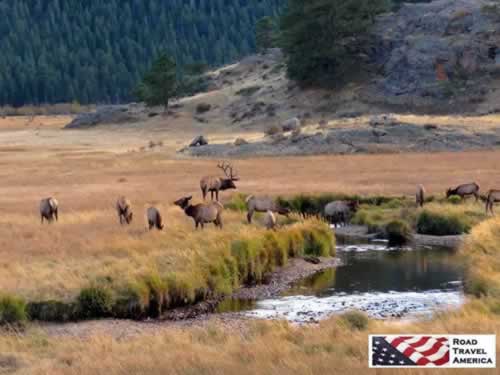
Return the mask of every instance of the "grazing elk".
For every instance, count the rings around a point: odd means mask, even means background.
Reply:
[[[116,203],[116,207],[120,223],[121,224],[123,225],[123,223],[129,224],[131,223],[133,218],[133,214],[131,206],[130,201],[123,196],[118,199]]]
[[[247,212],[247,220],[250,225],[254,212],[268,212],[277,213],[281,215],[288,216],[290,213],[290,209],[282,207],[273,199],[269,197],[258,197],[251,195],[246,199]]]
[[[446,192],[446,197],[448,198],[453,195],[455,195],[459,196],[463,199],[464,199],[469,196],[475,196],[476,200],[476,203],[479,199],[479,193],[480,187],[477,183],[473,182],[469,183],[460,185],[453,189],[454,188],[449,188]]]
[[[487,197],[486,202],[486,214],[490,213],[494,216],[494,212],[493,208],[496,202],[500,202],[500,190],[490,190]]]
[[[164,227],[162,217],[158,209],[154,207],[151,207],[147,209],[147,221],[148,219],[149,230],[151,230],[155,228],[159,230],[163,230]]]
[[[327,204],[324,209],[324,216],[328,222],[335,225],[335,227],[345,225],[347,225],[347,223],[350,219],[353,213],[357,211],[359,207],[359,201],[335,201]]]
[[[236,189],[236,186],[234,182],[240,179],[234,174],[232,165],[228,163],[224,162],[218,164],[217,167],[224,171],[225,178],[218,177],[208,176],[203,177],[200,181],[200,186],[202,193],[204,201],[208,192],[212,193],[211,194],[211,199],[214,200],[214,194],[217,201],[219,201],[219,191],[222,191],[232,189]]]
[[[196,228],[197,230],[199,225],[203,229],[205,224],[210,223],[214,223],[216,227],[223,228],[222,215],[224,208],[222,204],[217,201],[215,202],[205,203],[194,205],[190,203],[192,196],[188,197],[183,197],[173,203],[181,208],[182,208],[187,216],[192,217],[195,223]]]
[[[426,192],[424,186],[421,184],[420,183],[417,187],[416,196],[416,201],[417,207],[422,207],[424,206],[425,198],[425,194]]]
[[[43,225],[44,219],[48,221],[47,222],[51,223],[54,219],[58,222],[58,201],[55,199],[51,197],[43,199],[40,202],[40,210],[41,222]]]
[[[277,220],[275,215],[272,210],[268,210],[264,218],[264,225],[267,229],[272,230],[276,228],[277,224]]]

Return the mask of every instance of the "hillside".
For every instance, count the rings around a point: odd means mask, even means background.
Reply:
[[[110,103],[130,100],[132,90],[151,61],[160,51],[167,50],[175,56],[179,63],[203,62],[212,65],[223,65],[255,51],[254,26],[259,18],[268,15],[276,15],[284,0],[198,0],[194,1],[174,0],[158,0],[142,1],[132,0],[86,1],[74,0],[62,1],[0,0],[0,47],[2,51],[0,58],[0,105],[6,104],[15,105],[77,101],[81,103]]]

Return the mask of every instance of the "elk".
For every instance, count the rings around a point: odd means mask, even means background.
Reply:
[[[487,197],[486,202],[486,214],[490,213],[494,216],[494,212],[493,208],[496,202],[500,202],[500,190],[490,190]]]
[[[218,177],[208,176],[203,177],[200,181],[200,186],[204,200],[206,200],[206,196],[209,191],[211,194],[211,200],[214,200],[214,194],[217,201],[219,201],[219,191],[222,191],[232,189],[236,189],[236,186],[234,182],[239,180],[239,177],[235,176],[233,169],[233,167],[230,163],[222,162],[216,166],[223,171],[225,175],[225,178]]]
[[[416,201],[417,207],[422,207],[424,206],[425,198],[425,194],[426,192],[424,186],[421,184],[420,183],[417,187],[416,196]]]
[[[476,200],[476,203],[479,199],[479,193],[480,187],[477,183],[473,182],[471,183],[463,184],[458,186],[455,188],[449,188],[446,192],[446,197],[448,198],[453,195],[455,195],[459,196],[463,199],[464,199],[469,196],[475,196]]]
[[[149,231],[155,228],[159,230],[163,230],[164,226],[162,221],[162,217],[158,209],[154,207],[149,207],[147,210],[147,219],[149,227]]]
[[[284,216],[288,216],[290,213],[290,209],[282,207],[273,199],[269,197],[258,197],[251,195],[246,198],[246,204],[248,212],[247,215],[247,220],[250,225],[251,223],[254,212],[268,212],[277,213]]]
[[[264,224],[267,229],[272,230],[276,228],[277,222],[275,214],[270,210],[268,210],[264,218]]]
[[[339,225],[346,225],[351,215],[357,211],[359,207],[359,201],[334,201],[327,204],[324,209],[324,215],[327,220],[336,226]]]
[[[121,224],[123,225],[124,223],[129,224],[132,222],[133,217],[133,213],[131,207],[130,201],[123,196],[118,199],[116,203],[116,207],[120,223]]]
[[[44,219],[48,221],[47,222],[51,223],[54,219],[58,222],[58,202],[55,198],[51,197],[43,199],[40,202],[40,208],[41,222],[43,225]]]
[[[192,217],[195,223],[196,230],[200,225],[203,230],[205,224],[210,223],[214,223],[216,227],[223,228],[222,213],[224,208],[222,204],[217,201],[215,202],[205,203],[193,205],[190,202],[193,196],[190,196],[181,198],[173,203],[183,209],[185,213],[188,217]]]

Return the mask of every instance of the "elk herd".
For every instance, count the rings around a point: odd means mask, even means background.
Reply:
[[[239,180],[231,164],[223,161],[216,166],[223,171],[225,177],[204,176],[200,181],[200,187],[204,203],[191,204],[192,196],[185,196],[172,203],[183,210],[186,216],[192,218],[196,229],[203,228],[207,224],[213,223],[218,228],[223,228],[223,217],[224,206],[219,201],[219,192],[237,188],[235,182]],[[246,198],[247,221],[250,225],[255,212],[265,213],[263,224],[268,229],[274,229],[277,224],[276,214],[288,217],[290,209],[283,207],[272,197],[251,195]],[[486,202],[486,213],[494,214],[493,208],[495,203],[500,202],[500,190],[490,190],[487,196],[479,195],[480,187],[477,183],[473,182],[447,189],[445,193],[447,198],[457,196],[464,199],[473,195],[477,201],[481,199]],[[334,201],[325,205],[322,213],[325,219],[336,226],[347,225],[351,217],[359,208],[359,201]],[[58,220],[58,201],[52,197],[40,200],[40,215],[42,225],[45,219],[49,223]],[[134,215],[131,203],[126,197],[120,197],[117,201],[115,206],[120,224],[131,224]],[[162,215],[157,207],[149,207],[145,212],[149,230],[155,229],[162,230],[164,227]],[[424,207],[426,191],[423,185],[418,185],[416,192],[416,206]],[[212,201],[206,202],[207,196],[210,191]]]

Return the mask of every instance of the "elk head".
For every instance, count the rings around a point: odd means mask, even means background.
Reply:
[[[192,198],[192,196],[188,196],[190,197],[185,197],[181,198],[174,202],[174,204],[184,209],[189,206],[190,201]]]
[[[236,189],[236,186],[234,182],[239,180],[239,178],[235,173],[231,164],[226,162],[222,162],[217,165],[217,167],[223,171],[226,177],[227,178],[221,179],[221,189],[223,190],[232,189]]]

